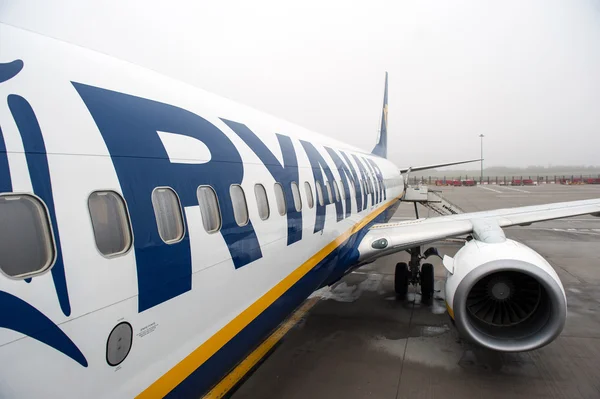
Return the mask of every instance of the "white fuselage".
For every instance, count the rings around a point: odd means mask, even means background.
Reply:
[[[389,217],[389,211],[403,193],[402,176],[391,162],[140,67],[52,39],[0,24],[0,74],[14,75],[0,83],[0,145],[0,176],[10,176],[0,183],[0,195],[13,193],[35,195],[46,206],[52,227],[53,264],[27,282],[0,274],[0,397],[147,397],[200,395],[212,386],[314,290],[342,276],[357,261],[356,247],[366,226]],[[106,257],[97,247],[90,217],[89,195],[97,191],[118,193],[127,206],[132,242],[125,252]],[[158,234],[151,196],[155,187],[169,187],[178,195],[183,215],[183,235],[177,242],[165,243]],[[112,367],[107,361],[107,340],[114,327],[128,322],[133,331],[131,349],[122,363]],[[204,226],[197,195],[198,186],[211,186],[216,192],[221,212],[221,230],[209,233]],[[244,191],[250,221],[241,227],[233,218],[230,189],[239,183]],[[259,217],[255,184],[265,187],[270,211],[267,220]],[[274,184],[281,183],[285,193],[285,215],[279,214]],[[345,182],[339,201],[332,186],[330,203],[325,182]],[[299,184],[301,211],[292,200],[291,182]],[[323,184],[324,206],[317,197],[316,182]],[[312,195],[306,190],[305,181],[311,186]],[[342,166],[355,172],[344,173]],[[309,208],[309,195],[315,205]]]

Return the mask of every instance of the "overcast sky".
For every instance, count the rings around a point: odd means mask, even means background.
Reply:
[[[367,150],[373,148],[380,119],[384,71],[389,71],[389,157],[401,167],[479,157],[479,134],[485,134],[484,153],[486,164],[514,166],[572,164],[600,165],[600,0],[527,0],[353,1],[304,0],[291,3],[273,0],[229,1],[136,1],[114,0],[92,1],[0,0],[0,20],[106,53],[142,65]]]

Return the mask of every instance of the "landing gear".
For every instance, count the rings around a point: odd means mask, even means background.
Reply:
[[[408,290],[408,286],[410,281],[409,278],[409,272],[407,263],[401,262],[396,264],[395,271],[395,282],[394,286],[396,294],[397,294],[398,298],[403,299],[405,298]]]
[[[421,291],[423,300],[429,300],[432,298],[434,290],[434,270],[433,265],[429,263],[426,263],[421,266],[420,279]]]
[[[407,293],[409,284],[415,285],[420,284],[421,290],[422,300],[427,301],[433,297],[434,289],[434,266],[430,263],[425,263],[421,266],[421,261],[433,255],[440,256],[435,248],[429,248],[422,256],[420,246],[406,250],[411,256],[409,263],[401,262],[396,265],[395,272],[395,290],[399,299],[404,299]]]

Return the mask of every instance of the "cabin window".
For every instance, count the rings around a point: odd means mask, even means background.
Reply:
[[[230,194],[234,213],[234,217],[236,222],[239,226],[243,226],[247,224],[249,219],[248,215],[248,211],[247,204],[245,196],[243,189],[240,185],[230,185]]]
[[[159,187],[154,189],[152,196],[152,201],[159,234],[162,240],[169,245],[180,241],[184,235],[184,224],[182,214],[181,205],[178,197],[174,190],[168,187]]]
[[[333,203],[333,199],[331,186],[329,181],[328,181],[324,183],[327,191],[328,203]]]
[[[283,186],[279,183],[275,183],[274,188],[277,206],[278,211],[281,216],[282,214],[282,216],[286,214],[286,204],[285,197],[283,189]]]
[[[263,220],[267,220],[270,215],[270,210],[266,190],[262,184],[255,184],[255,195],[257,203],[259,217]]]
[[[320,206],[323,206],[324,204],[324,199],[322,186],[320,182],[320,181],[317,180],[316,183],[316,188],[318,201]]]
[[[33,196],[22,194],[9,194],[0,196],[0,269],[7,275],[14,278],[26,278],[45,271],[54,263],[55,254],[54,243],[47,210],[40,200]]]
[[[213,188],[209,186],[199,186],[197,190],[197,195],[204,228],[208,233],[218,232],[221,227],[221,212],[216,194]]]
[[[335,196],[335,201],[338,202],[340,201],[340,195],[336,180],[332,182],[333,189]]]
[[[307,200],[308,206],[311,210],[314,206],[314,199],[312,189],[310,183],[307,181],[305,181],[305,192]]]
[[[88,206],[92,224],[96,246],[101,253],[105,256],[112,256],[121,254],[127,252],[131,246],[132,240],[131,230],[128,213],[123,198],[117,193],[113,191],[97,191],[89,195],[88,202]]]
[[[292,194],[293,198],[294,204],[296,211],[300,212],[302,209],[302,203],[299,188],[296,182],[292,182],[291,185]]]

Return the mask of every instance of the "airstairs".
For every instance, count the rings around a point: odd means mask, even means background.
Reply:
[[[429,210],[433,212],[435,216],[439,215],[444,216],[464,213],[464,211],[458,206],[447,199],[442,195],[442,191],[429,189],[428,186],[418,185],[420,186],[411,186],[407,187],[403,201],[415,203],[415,211],[417,209],[416,204],[420,204]]]

